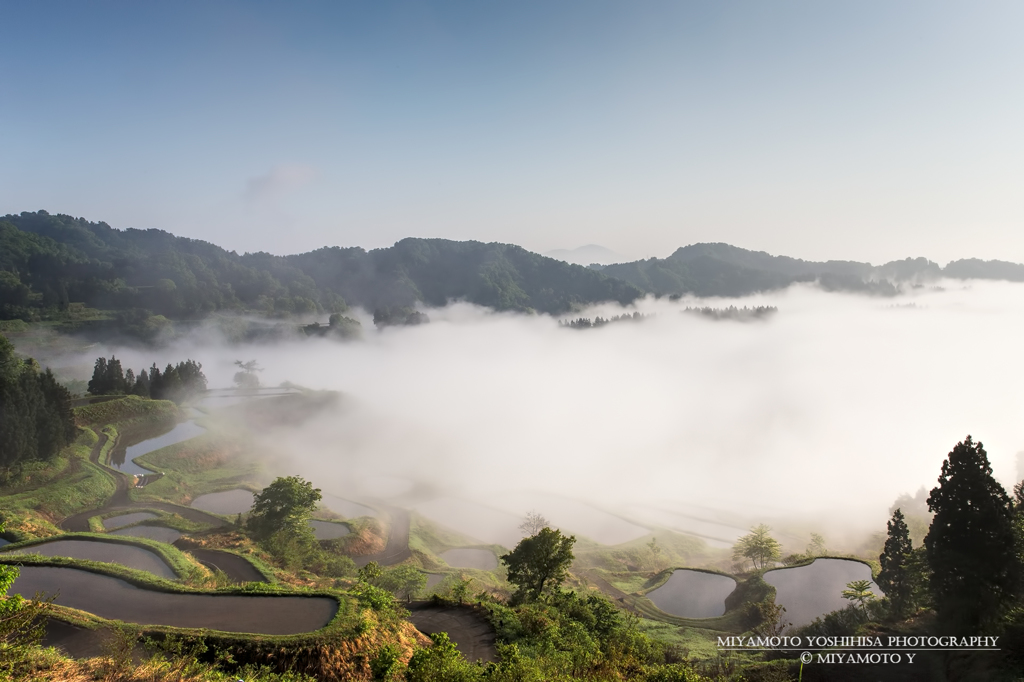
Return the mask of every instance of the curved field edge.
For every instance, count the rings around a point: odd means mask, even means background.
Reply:
[[[171,545],[145,538],[86,532],[72,532],[53,537],[27,540],[5,546],[0,554],[0,562],[7,563],[3,561],[12,550],[28,549],[53,542],[68,540],[81,540],[104,543],[111,543],[138,547],[152,552],[168,564],[179,578],[184,579],[194,577],[197,566],[177,548]],[[95,562],[104,565],[121,566],[115,563]],[[47,557],[68,559],[72,561],[84,561],[66,557]],[[18,557],[33,556],[40,556],[19,554]]]
[[[356,597],[340,592],[321,590],[283,589],[262,583],[249,583],[241,585],[226,586],[215,589],[196,589],[171,581],[162,579],[149,573],[113,564],[83,560],[74,560],[61,557],[43,557],[36,555],[19,555],[15,561],[10,557],[0,557],[0,565],[71,568],[122,580],[141,589],[171,594],[219,596],[239,596],[271,599],[285,597],[325,598],[334,601],[337,607],[334,616],[322,627],[312,631],[295,635],[266,635],[255,633],[241,633],[262,638],[281,638],[306,637],[331,631],[347,623],[357,630],[359,614],[352,615],[353,605],[358,602]],[[61,619],[73,624],[122,622],[104,618],[90,612],[61,605],[50,605],[54,615],[66,614]],[[188,632],[216,632],[225,637],[238,637],[239,633],[216,631],[205,628],[186,628],[128,623],[141,630],[164,630],[177,633]]]

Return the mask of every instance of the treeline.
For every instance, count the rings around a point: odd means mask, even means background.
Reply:
[[[22,361],[15,356],[13,345],[0,335],[0,467],[6,474],[24,462],[50,459],[75,438],[76,429],[70,403],[71,397],[67,389],[58,383],[49,369],[42,370],[34,360]]]
[[[441,307],[456,298],[499,310],[538,311],[556,314],[601,301],[631,302],[643,294],[638,288],[597,272],[535,254],[514,245],[429,239],[405,239],[389,248],[366,251],[360,248],[327,248],[287,257],[261,253],[239,255],[206,242],[178,237],[160,230],[114,229],[105,224],[41,211],[0,217],[0,319],[58,319],[76,304],[119,313],[116,325],[138,336],[156,336],[168,320],[196,320],[218,311],[249,312],[271,317],[343,313],[351,303],[377,312],[388,322],[395,311],[415,308],[417,304]]]
[[[773,306],[742,307],[731,306],[724,308],[702,307],[687,307],[682,312],[688,314],[694,314],[717,320],[730,320],[743,321],[764,319],[778,312],[778,308]]]
[[[558,326],[575,329],[583,329],[601,327],[611,323],[624,322],[636,322],[641,321],[650,316],[637,312],[630,314],[625,314],[604,318],[597,316],[592,320],[589,318],[579,318],[571,320],[560,320]]]
[[[124,372],[120,360],[113,356],[108,360],[102,357],[96,359],[93,375],[88,384],[87,392],[93,395],[136,395],[152,399],[169,400],[180,403],[203,393],[207,388],[207,380],[202,371],[202,365],[190,359],[180,362],[176,365],[168,364],[162,373],[154,362],[149,370],[143,369],[136,375],[131,368]]]

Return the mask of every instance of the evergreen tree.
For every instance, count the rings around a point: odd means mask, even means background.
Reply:
[[[137,377],[131,390],[131,394],[147,398],[150,398],[150,380],[148,370],[143,369]]]
[[[880,556],[881,569],[876,582],[889,600],[894,617],[898,619],[903,618],[912,604],[914,587],[910,568],[911,554],[913,549],[908,527],[900,509],[896,509],[887,525],[888,533],[883,552]]]
[[[104,356],[96,359],[94,366],[94,371],[92,377],[89,382],[86,391],[92,395],[104,395],[106,390],[107,382],[107,362]]]
[[[1012,602],[1019,588],[1019,567],[1016,563],[1012,504],[1004,489],[992,476],[992,470],[981,442],[975,443],[970,436],[951,451],[943,465],[938,487],[934,488],[928,498],[929,509],[935,513],[925,544],[932,573],[931,588],[935,607],[940,619],[952,634],[975,633],[997,619],[1004,607]]]
[[[149,387],[150,397],[154,399],[162,399],[164,388],[164,382],[162,374],[156,364],[154,362],[149,371]]]

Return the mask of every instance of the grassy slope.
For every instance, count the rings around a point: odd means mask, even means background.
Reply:
[[[255,485],[259,468],[258,463],[245,456],[246,449],[239,443],[214,433],[209,432],[192,439],[166,447],[140,457],[136,460],[148,467],[164,473],[162,477],[143,488],[131,490],[131,498],[138,501],[155,500],[186,504],[200,494],[240,487],[258,491]]]

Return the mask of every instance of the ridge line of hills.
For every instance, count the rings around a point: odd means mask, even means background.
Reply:
[[[613,300],[625,305],[645,295],[738,296],[781,289],[797,282],[815,282],[825,290],[890,295],[897,293],[899,285],[943,278],[1024,281],[1024,265],[1002,261],[956,260],[943,267],[924,258],[893,261],[880,266],[851,261],[816,262],[752,251],[720,243],[704,243],[681,247],[670,256],[587,268],[546,257],[511,244],[407,238],[388,248],[326,247],[300,254],[280,256],[259,252],[239,255],[208,242],[177,236],[157,229],[115,229],[104,223],[39,211],[0,217],[0,320],[40,320],[65,311],[73,304],[140,315],[162,315],[171,319],[196,319],[221,310],[256,312],[273,317],[343,312],[352,304],[371,310],[410,309],[418,304],[441,306],[456,298],[497,310],[532,311],[561,315],[595,303]]]

